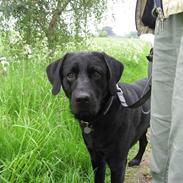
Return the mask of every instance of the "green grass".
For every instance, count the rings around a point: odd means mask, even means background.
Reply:
[[[29,59],[22,59],[17,62],[11,62],[9,69],[6,75],[0,75],[0,133],[0,182],[21,183],[27,182],[34,183],[62,182],[63,183],[88,183],[93,182],[93,175],[88,153],[84,145],[77,122],[70,113],[67,100],[62,92],[54,98],[51,94],[51,86],[48,81],[46,76],[45,69],[50,61],[44,59],[43,55],[38,55]],[[104,51],[108,54],[122,61],[125,66],[125,70],[121,80],[129,82],[139,79],[146,76],[146,62],[145,57],[148,53],[149,49],[148,45],[137,40],[104,38],[98,38],[90,42],[86,50],[93,50]],[[62,56],[65,51],[76,51],[76,48],[71,47],[57,54]],[[131,158],[134,154],[135,149],[130,154]],[[109,181],[109,170],[106,177]],[[83,47],[79,50],[85,50]]]

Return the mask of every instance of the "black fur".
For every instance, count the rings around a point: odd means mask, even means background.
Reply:
[[[64,56],[64,58],[52,63],[47,68],[47,73],[49,80],[53,86],[52,91],[54,95],[57,94],[62,86],[65,93],[70,100],[70,105],[71,111],[80,122],[81,129],[86,146],[91,156],[91,160],[95,175],[95,183],[104,183],[105,173],[105,165],[108,164],[111,171],[111,183],[120,183],[124,182],[124,178],[128,152],[130,148],[139,140],[139,150],[134,159],[129,162],[129,166],[139,165],[147,144],[146,134],[150,118],[149,114],[145,114],[141,111],[149,111],[149,101],[145,103],[142,107],[135,109],[124,108],[121,104],[116,94],[116,83],[118,83],[123,71],[123,65],[113,58],[104,53],[94,52],[80,52],[78,53],[69,53]],[[146,83],[146,79],[130,84],[119,84],[123,91],[128,104],[131,104],[138,100],[141,96]],[[85,130],[86,126],[90,128],[91,133],[86,133]],[[87,121],[88,124],[84,122],[81,121]]]

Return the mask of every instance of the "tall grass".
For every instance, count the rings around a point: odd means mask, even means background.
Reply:
[[[46,76],[45,69],[50,61],[44,59],[43,55],[38,55],[30,59],[22,59],[17,62],[11,62],[8,72],[4,75],[0,76],[0,160],[0,182],[21,183],[27,182],[34,183],[62,182],[63,183],[87,183],[93,182],[93,175],[88,154],[83,142],[78,124],[70,113],[68,101],[62,92],[56,97],[51,96],[51,86],[48,81]],[[145,57],[148,52],[149,46],[137,40],[99,38],[94,40],[87,48],[81,48],[81,50],[93,50],[104,51],[109,54],[122,61],[125,66],[125,70],[121,80],[130,82],[138,78],[143,78],[146,74],[146,64]],[[69,51],[75,51],[75,47],[70,47]],[[63,55],[63,51],[57,55]]]

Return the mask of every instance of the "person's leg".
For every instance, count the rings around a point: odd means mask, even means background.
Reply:
[[[152,148],[151,169],[152,173],[153,183],[167,183],[168,155],[168,142],[170,130],[172,115],[171,117],[172,95],[173,91],[175,74],[177,58],[177,45],[180,44],[180,38],[177,38],[180,34],[177,28],[177,23],[174,14],[164,21],[163,28],[158,26],[156,28],[155,38],[154,53],[153,67],[152,84],[151,109],[151,142]]]
[[[180,29],[182,33],[181,42],[180,48],[176,50],[180,53],[179,54],[177,64],[176,74],[175,78],[173,95],[172,102],[172,119],[170,132],[169,145],[169,150],[170,148],[169,155],[169,162],[168,179],[168,183],[182,183],[183,181],[183,13],[176,16],[179,22],[179,29]]]

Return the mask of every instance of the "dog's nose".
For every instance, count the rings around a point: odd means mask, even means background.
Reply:
[[[81,94],[76,97],[76,102],[79,103],[89,103],[90,98],[88,94]]]

